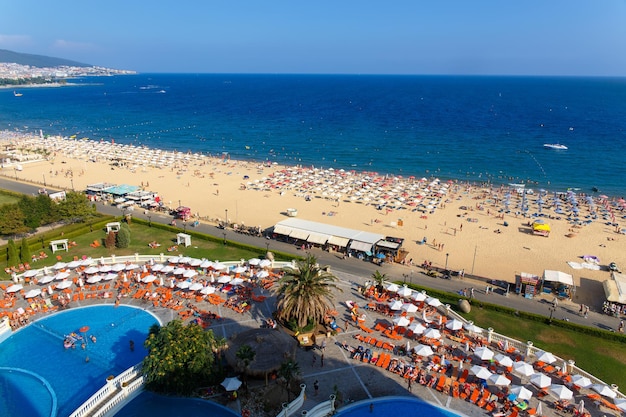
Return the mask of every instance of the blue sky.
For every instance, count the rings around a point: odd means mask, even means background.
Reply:
[[[109,0],[104,2],[56,0],[50,3],[37,0],[0,0],[0,49],[60,57],[101,66],[150,72],[247,73],[450,74],[523,75],[597,75],[626,76],[626,0],[389,0],[385,1],[355,0],[224,0],[169,1],[157,0]]]

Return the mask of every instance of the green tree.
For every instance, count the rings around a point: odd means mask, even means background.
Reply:
[[[180,320],[173,320],[163,327],[155,326],[151,328],[145,345],[149,352],[143,361],[142,366],[143,373],[146,379],[146,388],[154,392],[181,395],[191,395],[198,386],[206,386],[216,382],[213,377],[213,373],[216,351],[224,345],[224,340],[216,339],[212,331],[205,331],[197,324],[193,323],[185,326]]]
[[[250,363],[255,359],[256,353],[251,346],[245,344],[240,346],[236,353],[236,356],[243,370],[243,374],[244,378],[243,379],[244,385],[247,389],[247,375],[249,368]]]
[[[383,286],[386,279],[386,274],[380,272],[380,271],[376,270],[371,276],[375,283],[378,291],[380,293],[384,290],[384,286]]]
[[[68,191],[64,200],[58,202],[57,208],[60,218],[64,220],[68,220],[72,222],[83,222],[96,215],[96,211],[85,195],[82,193],[72,191]]]
[[[20,258],[22,263],[29,263],[31,260],[31,252],[26,238],[21,239],[20,254]]]
[[[17,248],[13,239],[9,239],[8,241],[7,248],[7,265],[10,266],[16,266],[19,262],[19,260]]]
[[[116,233],[113,231],[109,231],[105,239],[105,246],[107,249],[111,249],[115,248],[116,244]]]
[[[7,236],[8,235],[15,235],[27,232],[29,229],[25,224],[25,216],[17,203],[13,204],[7,204],[0,207],[0,234]]]
[[[334,303],[334,297],[333,290],[342,291],[335,283],[338,279],[328,271],[328,266],[320,267],[315,257],[309,254],[305,259],[296,261],[295,267],[284,267],[285,274],[275,285],[273,290],[277,297],[278,318],[286,322],[294,321],[299,328],[305,327],[309,321],[321,322]]]
[[[300,373],[299,364],[291,359],[290,359],[282,363],[278,371],[278,375],[285,380],[285,387],[287,391],[287,402],[291,402],[291,391],[290,387],[291,383]]]
[[[115,246],[119,248],[125,248],[129,247],[131,240],[131,235],[130,230],[127,224],[123,223],[122,225],[121,223],[120,229],[117,233],[116,237]]]

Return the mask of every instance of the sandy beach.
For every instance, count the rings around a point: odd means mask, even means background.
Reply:
[[[404,246],[416,266],[427,260],[440,267],[448,265],[449,269],[512,282],[520,272],[541,275],[545,269],[559,270],[571,274],[577,287],[584,280],[603,281],[611,277],[606,267],[610,261],[626,266],[625,236],[620,232],[624,222],[624,201],[601,196],[555,195],[549,191],[533,190],[525,195],[515,187],[484,186],[440,181],[435,178],[411,178],[380,176],[375,173],[349,172],[328,168],[292,167],[192,154],[175,153],[106,142],[49,138],[4,132],[0,137],[6,156],[14,158],[12,163],[5,163],[1,171],[4,176],[62,189],[84,190],[88,185],[102,182],[135,185],[158,193],[167,206],[186,205],[203,221],[218,222],[228,216],[229,222],[267,228],[286,218],[286,208],[298,209],[298,218],[404,238]],[[538,211],[552,228],[549,237],[532,235],[529,225],[530,215]],[[599,259],[599,268],[581,258],[591,254]],[[44,148],[48,153],[45,159],[40,158]],[[425,237],[427,244],[420,244]]]

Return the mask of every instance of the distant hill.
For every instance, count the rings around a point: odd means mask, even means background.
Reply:
[[[91,67],[92,65],[77,62],[65,59],[40,55],[22,53],[1,49],[0,50],[0,62],[5,63],[16,63],[22,65],[27,65],[40,68],[47,67],[69,66],[80,67]]]

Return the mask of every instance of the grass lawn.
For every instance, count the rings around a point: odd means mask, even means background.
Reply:
[[[243,249],[217,242],[192,237],[192,245],[188,247],[179,245],[177,251],[167,252],[167,248],[176,244],[176,234],[159,228],[155,228],[137,224],[130,224],[131,242],[128,248],[121,249],[117,248],[110,249],[104,248],[104,240],[106,236],[105,230],[95,230],[68,240],[75,241],[77,245],[70,248],[68,252],[58,250],[53,257],[48,244],[50,239],[46,240],[46,246],[44,252],[48,255],[47,259],[41,260],[30,266],[39,268],[57,263],[57,256],[60,256],[63,262],[68,262],[77,257],[87,256],[96,259],[102,257],[132,255],[136,253],[143,255],[153,254],[157,256],[162,253],[168,256],[187,256],[201,259],[205,258],[211,260],[231,261],[256,257],[263,257],[266,250],[260,248],[256,251]],[[147,245],[154,240],[162,246],[152,249]],[[100,242],[101,246],[94,248],[89,245],[95,241]],[[59,233],[54,239],[63,239],[60,228]],[[31,250],[33,254],[38,254],[40,250]],[[9,275],[3,274],[5,279],[9,279]]]
[[[485,309],[481,309],[474,306],[470,314],[463,315],[485,329],[491,327],[498,333],[523,341],[531,340],[536,347],[553,353],[561,358],[575,360],[577,366],[596,376],[609,384],[616,384],[621,387],[626,387],[626,344],[596,337],[549,325],[545,323],[522,319],[509,315]]]
[[[18,202],[20,198],[15,197],[15,196],[3,193],[0,192],[0,206],[7,204],[13,204]]]

